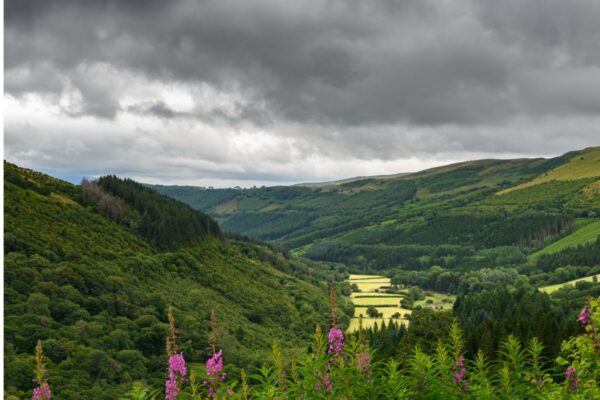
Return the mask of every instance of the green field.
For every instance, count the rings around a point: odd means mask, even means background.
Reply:
[[[504,193],[552,181],[561,181],[595,177],[600,177],[600,147],[592,147],[581,151],[567,162],[545,173],[538,176],[534,179],[530,181],[514,187],[499,192]]]
[[[414,303],[414,307],[424,307],[431,308],[437,310],[448,310],[452,308],[455,300],[455,296],[440,293],[430,292],[428,291],[426,295],[425,299],[416,301]]]
[[[600,274],[596,274],[591,276],[585,277],[558,284],[555,284],[539,288],[540,291],[548,293],[552,293],[567,285],[575,285],[576,283],[581,281],[590,282],[594,281],[594,278],[599,279],[600,279]]]
[[[583,226],[571,234],[553,243],[539,251],[529,256],[534,259],[544,254],[548,254],[557,252],[569,247],[574,247],[595,241],[600,235],[600,221],[596,221]]]

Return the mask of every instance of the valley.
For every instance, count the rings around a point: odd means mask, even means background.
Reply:
[[[410,365],[416,349],[434,355],[438,341],[447,343],[460,329],[465,357],[474,357],[479,351],[492,363],[501,363],[507,336],[526,344],[539,337],[539,355],[551,361],[559,357],[564,342],[582,333],[577,320],[583,303],[600,295],[600,191],[600,148],[591,148],[550,159],[474,160],[415,173],[352,179],[322,184],[238,189],[218,189],[147,185],[110,175],[75,185],[5,162],[5,364],[14,374],[7,375],[7,393],[21,399],[31,385],[31,356],[38,338],[45,342],[50,381],[65,399],[115,399],[142,381],[144,389],[159,386],[164,375],[165,338],[170,328],[166,310],[172,305],[180,348],[194,374],[204,375],[214,336],[224,351],[227,374],[237,380],[249,371],[256,385],[258,373],[281,357],[302,361],[308,347],[327,345],[315,330],[328,328],[333,318],[350,345],[361,339],[380,359]],[[212,332],[212,309],[217,314],[216,334]],[[336,282],[335,304],[330,303],[332,282]]]

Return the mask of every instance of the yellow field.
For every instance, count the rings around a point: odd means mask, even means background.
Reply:
[[[372,279],[388,279],[384,277],[376,275],[365,275],[355,274],[351,274],[349,279],[351,282],[355,280]]]
[[[562,287],[566,285],[575,285],[576,282],[583,281],[592,282],[594,277],[596,277],[599,281],[600,279],[600,274],[596,274],[591,276],[585,277],[558,284],[551,285],[539,288],[539,290],[543,292],[550,293],[554,292],[558,290]]]
[[[387,324],[390,320],[408,325],[410,321],[403,317],[413,311],[401,307],[400,302],[406,295],[402,292],[393,294],[391,293],[375,292],[382,286],[391,286],[390,279],[382,276],[374,275],[350,275],[349,282],[357,285],[361,292],[355,292],[351,294],[352,301],[355,306],[355,317],[351,319],[348,331],[352,332],[357,330],[359,326],[359,316],[363,314],[363,327],[366,328],[373,326],[376,321],[379,327],[384,320]],[[451,295],[428,291],[424,300],[415,302],[415,306],[428,307],[435,309],[441,309],[445,310],[450,309],[453,305],[455,297]],[[383,314],[383,318],[369,318],[366,313],[368,306],[373,306],[377,308],[377,311]],[[396,313],[400,313],[401,318],[395,319],[390,318]],[[426,304],[427,300],[431,300],[434,303]]]
[[[372,327],[377,322],[379,326],[384,320],[386,324],[391,320],[391,316],[398,312],[403,316],[412,312],[400,307],[400,302],[403,298],[403,294],[392,294],[375,292],[382,286],[391,286],[391,280],[383,276],[373,275],[350,275],[349,283],[357,285],[361,292],[352,293],[351,297],[354,304],[362,307],[355,307],[355,313],[356,317],[351,319],[350,327],[347,329],[351,332],[357,330],[359,326],[359,315],[363,314],[363,327],[366,328]],[[378,311],[383,314],[383,318],[368,318],[366,314],[367,307],[372,305],[376,307]],[[408,325],[409,320],[401,319],[394,319],[394,321]],[[381,307],[385,305],[397,305],[390,307]],[[374,296],[372,297],[359,297],[361,296]]]
[[[371,298],[375,298],[380,297],[378,298],[389,297],[397,297],[401,298],[403,297],[402,293],[404,292],[400,291],[400,293],[389,293],[377,292],[379,293],[373,292],[355,292],[351,293],[350,297],[355,298],[360,298],[363,296],[368,296]]]
[[[381,296],[383,297],[357,298],[353,298],[352,302],[357,306],[367,306],[374,305],[372,306],[393,305],[399,305],[403,297]]]
[[[382,313],[384,318],[391,318],[395,313],[399,312],[403,318],[405,314],[411,314],[412,312],[411,310],[400,308],[402,307],[376,307],[378,312]],[[367,318],[367,307],[356,307],[355,310],[355,314],[357,317],[363,314],[363,318]]]
[[[382,276],[372,275],[350,275],[349,283],[356,284],[361,292],[367,293],[370,292],[374,292],[382,286],[389,286],[391,283],[390,279]]]
[[[392,320],[399,324],[404,324],[407,326],[409,325],[409,321],[405,319],[378,318],[363,318],[363,328],[369,328],[373,326],[377,322],[379,328],[384,320],[386,325]],[[353,332],[359,329],[359,318],[352,318],[348,330],[349,332]]]

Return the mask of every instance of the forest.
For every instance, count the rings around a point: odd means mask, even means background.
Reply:
[[[302,351],[317,325],[327,321],[327,288],[331,279],[342,279],[340,274],[303,259],[293,258],[276,248],[239,237],[224,239],[212,219],[131,181],[108,177],[110,192],[102,190],[102,197],[94,197],[80,188],[5,162],[5,263],[4,276],[5,398],[24,398],[31,389],[35,361],[32,355],[38,339],[43,340],[46,366],[57,399],[115,399],[139,380],[156,384],[163,378],[165,361],[162,356],[168,324],[165,312],[170,304],[179,322],[180,345],[190,359],[199,359],[208,353],[208,334],[211,309],[219,314],[222,343],[227,343],[228,371],[234,375],[243,367],[258,365],[276,339],[292,353]],[[124,213],[143,219],[145,214],[157,216],[159,222],[145,230],[127,220],[109,218],[102,198],[113,195]],[[352,305],[340,303],[341,322],[351,313]],[[193,235],[180,242],[173,242],[172,232]],[[195,216],[187,226],[182,221]]]

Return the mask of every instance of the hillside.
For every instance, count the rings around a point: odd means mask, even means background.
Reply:
[[[210,214],[220,222],[222,229],[273,242],[315,260],[343,263],[353,272],[385,273],[406,280],[406,271],[422,271],[438,265],[442,270],[463,272],[481,268],[520,265],[527,263],[527,256],[570,234],[585,238],[584,242],[569,240],[562,243],[571,246],[593,242],[598,232],[584,227],[589,223],[596,224],[600,215],[600,198],[598,190],[600,183],[600,148],[591,148],[550,159],[480,160],[459,163],[385,179],[374,177],[318,187],[287,186],[246,189],[211,189],[175,186],[156,186],[157,190]],[[577,234],[580,227],[591,235]]]
[[[582,151],[570,154],[568,161],[542,174],[527,182],[505,190],[504,192],[521,189],[527,187],[538,185],[542,183],[553,181],[564,181],[575,180],[585,178],[596,178],[600,177],[600,148],[594,147],[582,150]]]
[[[17,395],[19,399],[31,388],[32,354],[38,338],[43,340],[50,381],[61,399],[114,399],[129,389],[133,381],[142,380],[158,386],[164,374],[164,348],[167,332],[166,309],[172,304],[178,325],[179,342],[189,362],[202,362],[207,356],[210,313],[214,308],[218,319],[219,339],[225,349],[228,371],[234,375],[240,366],[251,368],[264,358],[275,340],[290,353],[303,350],[317,323],[326,323],[328,303],[327,286],[334,275],[306,261],[294,258],[261,244],[225,239],[212,219],[174,200],[166,198],[131,181],[108,177],[84,189],[5,162],[5,264],[4,268],[5,316],[5,395]],[[172,240],[183,234],[190,235],[177,243]],[[348,309],[340,295],[342,310]],[[183,225],[180,217],[192,221]]]

